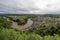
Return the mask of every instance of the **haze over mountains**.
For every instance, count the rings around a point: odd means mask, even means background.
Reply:
[[[13,14],[11,13],[16,14],[43,14],[50,13],[48,14],[52,13],[50,14],[55,13],[55,14],[58,13],[59,15],[60,11],[60,0],[0,0],[0,14],[9,13]]]

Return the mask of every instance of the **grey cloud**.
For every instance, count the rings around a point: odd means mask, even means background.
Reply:
[[[15,13],[30,13],[30,11],[33,11],[31,13],[36,13],[34,12],[38,13],[35,11],[39,11],[37,12],[42,14],[43,13],[47,13],[47,11],[50,12],[48,11],[53,12],[51,11],[55,12],[54,11],[58,12],[60,9],[60,4],[59,0],[57,0],[57,4],[56,2],[55,4],[56,0],[55,1],[53,0],[54,1],[51,0],[51,3],[50,0],[0,0],[0,12],[12,13],[10,12]],[[46,6],[44,3],[46,3],[47,2]],[[54,7],[55,7],[55,8],[54,9]],[[43,9],[42,10],[42,8],[43,8]]]

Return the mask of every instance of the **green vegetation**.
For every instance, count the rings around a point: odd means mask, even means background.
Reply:
[[[28,16],[20,16],[18,17],[20,18],[15,21],[19,24],[18,25],[26,24],[28,19]]]
[[[60,40],[60,36],[59,35],[55,35],[53,36],[47,35],[43,37],[40,36],[40,35],[33,33],[25,34],[27,33],[21,33],[12,29],[6,29],[2,28],[4,29],[0,30],[0,40]]]
[[[39,25],[41,26],[37,29],[38,28],[35,28],[31,27],[33,28],[25,31],[23,31],[21,32],[11,28],[12,24],[12,22],[7,20],[7,18],[0,18],[0,40],[60,40],[60,24],[55,23],[45,24]],[[25,23],[28,19],[29,18],[30,18],[32,17],[24,16],[19,17],[21,16],[18,17],[20,18],[15,21],[18,22],[19,25],[21,22],[21,25]],[[25,20],[26,20],[26,21],[25,22]]]
[[[28,19],[30,18],[34,18],[36,16],[17,16],[19,17],[15,16],[16,17],[13,16],[11,17],[7,17],[12,21],[14,21],[18,23],[18,25],[22,25],[26,24]]]
[[[18,25],[26,24],[28,19],[30,18],[34,18],[36,16],[18,16],[18,19],[15,21],[19,24]]]
[[[33,32],[42,36],[49,35],[53,35],[57,33],[58,26],[56,25],[58,24],[45,24],[41,25],[42,26],[38,29],[33,29],[34,31]]]
[[[6,20],[8,19],[0,18],[0,28],[11,28],[12,24],[12,22],[8,21]]]

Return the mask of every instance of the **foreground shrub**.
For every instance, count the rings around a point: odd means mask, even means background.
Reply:
[[[33,33],[28,34],[24,33],[21,33],[12,29],[8,29],[2,28],[4,29],[0,29],[0,40],[60,40],[60,36],[59,35],[55,35],[53,36],[47,35],[43,37],[40,36],[40,35]]]
[[[43,38],[38,35],[36,34],[28,34],[28,35],[24,33],[20,34],[22,33],[16,31],[12,29],[6,29],[2,28],[4,29],[0,30],[0,40],[39,40]]]

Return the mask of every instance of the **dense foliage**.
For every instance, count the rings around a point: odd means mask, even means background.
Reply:
[[[27,33],[21,33],[12,29],[6,29],[2,28],[4,29],[0,30],[0,40],[60,40],[60,36],[58,35],[51,36],[49,35],[42,37],[40,35],[33,33],[25,34]]]
[[[44,24],[39,27],[41,28],[36,29],[38,28],[33,28],[29,30],[29,31],[37,34],[42,36],[49,35],[54,36],[56,34],[60,35],[60,25],[53,23],[54,24],[50,23],[52,24]]]
[[[11,28],[12,24],[13,23],[4,18],[0,18],[0,28],[3,28],[1,27],[6,28]]]

